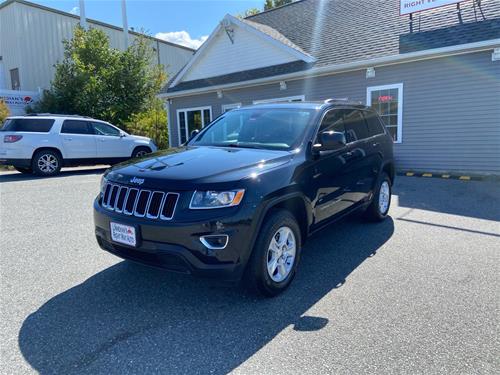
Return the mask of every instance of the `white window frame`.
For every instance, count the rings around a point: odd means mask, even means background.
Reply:
[[[178,137],[179,145],[183,144],[182,143],[181,139],[180,120],[180,112],[184,112],[185,116],[186,126],[185,133],[186,131],[186,139],[189,140],[189,127],[187,121],[187,112],[192,111],[201,111],[202,129],[209,124],[205,124],[204,116],[203,115],[203,111],[208,109],[210,113],[210,120],[211,122],[213,118],[212,111],[212,107],[210,106],[205,106],[201,107],[181,108],[176,110],[177,116],[177,123]]]
[[[222,113],[224,113],[228,111],[233,109],[237,109],[241,107],[242,105],[242,103],[232,103],[230,104],[226,104],[222,105]]]
[[[296,95],[298,96],[294,96],[275,98],[259,100],[255,100],[254,99],[253,104],[264,104],[271,103],[290,102],[299,100],[301,101],[305,101],[305,95]]]
[[[392,89],[398,89],[398,111],[397,116],[398,114],[397,129],[397,138],[393,143],[402,143],[403,137],[403,87],[404,87],[403,83],[395,83],[397,84],[392,84],[377,86],[373,86],[367,87],[367,98],[366,102],[368,107],[371,107],[371,95],[373,91],[376,91]]]

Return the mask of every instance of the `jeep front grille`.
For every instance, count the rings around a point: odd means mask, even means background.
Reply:
[[[111,183],[105,185],[102,203],[103,207],[109,210],[131,216],[144,217],[151,219],[171,220],[173,218],[177,202],[179,197],[178,193],[155,191],[144,189],[131,188]]]

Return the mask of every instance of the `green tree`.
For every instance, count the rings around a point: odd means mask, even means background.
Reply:
[[[148,137],[154,140],[160,149],[168,148],[168,132],[166,124],[167,124],[167,114],[163,106],[162,99],[155,98],[150,102],[150,106],[143,112],[133,115],[126,125],[127,130],[134,134]]]
[[[264,9],[264,10],[268,10],[281,6],[288,4],[293,2],[293,0],[265,0]]]
[[[63,61],[55,66],[56,70],[51,89],[45,92],[40,101],[31,110],[35,112],[44,112],[85,115],[105,120],[122,127],[133,115],[148,110],[165,80],[166,76],[161,66],[153,64],[153,50],[149,40],[145,37],[138,37],[128,49],[124,51],[111,48],[109,44],[109,39],[103,31],[96,29],[86,30],[78,26],[74,30],[73,39],[64,41],[65,52]]]
[[[10,114],[9,108],[3,100],[0,100],[0,127],[3,122]]]
[[[257,8],[249,8],[251,9],[247,9],[243,14],[239,14],[238,16],[239,18],[243,18],[251,16],[257,14],[261,12],[261,10]]]

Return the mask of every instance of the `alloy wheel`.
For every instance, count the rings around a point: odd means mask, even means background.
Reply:
[[[273,236],[270,242],[267,253],[267,271],[272,280],[278,283],[284,281],[290,273],[294,265],[297,247],[294,232],[289,227],[283,226],[278,229]]]
[[[378,204],[379,202],[379,212],[384,215],[386,214],[389,208],[390,196],[390,187],[388,181],[383,181],[380,187]]]
[[[39,157],[39,158],[37,162],[37,166],[41,172],[49,174],[55,172],[59,166],[57,158],[54,155],[50,154],[44,154]]]

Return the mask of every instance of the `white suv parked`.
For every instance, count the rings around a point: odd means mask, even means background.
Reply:
[[[21,172],[47,176],[57,174],[63,166],[80,165],[112,164],[132,158],[141,157],[149,153],[157,151],[157,147],[151,139],[144,137],[130,135],[116,127],[106,122],[86,117],[63,115],[39,114],[19,117],[8,117],[0,131],[0,164],[11,165]]]

